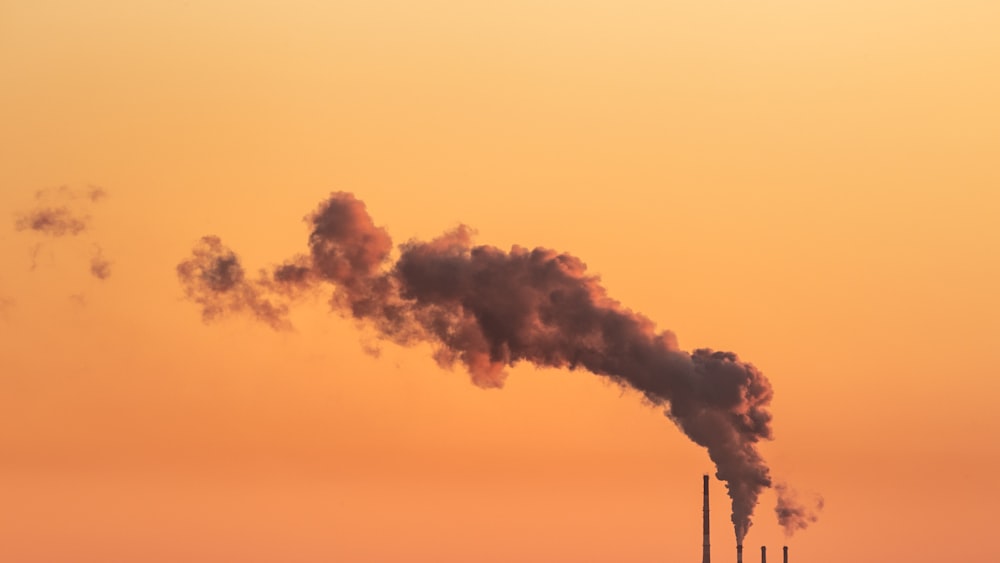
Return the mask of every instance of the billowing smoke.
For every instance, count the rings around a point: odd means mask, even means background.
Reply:
[[[375,225],[363,204],[350,193],[334,193],[305,219],[310,226],[309,252],[248,281],[237,256],[216,237],[204,237],[177,270],[187,296],[200,305],[206,321],[228,312],[247,312],[275,328],[286,328],[289,299],[304,289],[328,283],[333,285],[332,306],[343,314],[372,325],[382,337],[397,343],[430,342],[440,365],[462,364],[478,387],[501,388],[508,368],[524,361],[540,366],[586,370],[638,391],[649,401],[661,408],[691,440],[706,448],[732,500],[732,519],[738,541],[746,535],[760,493],[772,484],[769,470],[756,445],[772,437],[768,407],[773,392],[767,379],[751,364],[741,361],[734,353],[700,349],[690,352],[680,350],[673,332],[656,330],[654,323],[608,296],[598,277],[587,272],[584,262],[571,255],[542,248],[513,247],[509,251],[472,243],[470,229],[463,226],[430,241],[410,241],[400,245],[398,259],[391,259],[393,248],[387,231]]]
[[[824,499],[818,496],[813,499],[812,506],[808,506],[799,500],[797,493],[783,483],[777,483],[775,487],[778,499],[775,511],[779,522],[784,528],[786,535],[791,536],[797,531],[806,529],[809,525],[818,521],[818,513],[824,508]]]

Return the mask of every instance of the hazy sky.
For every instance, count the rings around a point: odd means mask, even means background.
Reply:
[[[730,1],[336,2],[108,0],[101,2],[0,0],[0,433],[0,560],[15,562],[598,562],[696,561],[701,552],[701,476],[712,464],[658,409],[588,373],[514,367],[503,390],[480,390],[461,369],[441,370],[426,347],[379,346],[374,333],[330,312],[322,293],[292,310],[295,331],[279,332],[240,316],[204,325],[197,306],[184,300],[175,269],[202,235],[216,234],[238,251],[251,273],[306,249],[306,216],[333,190],[352,191],[398,243],[469,224],[482,244],[554,248],[581,257],[619,302],[677,334],[681,348],[732,349],[771,378],[775,440],[761,446],[776,477],[827,500],[819,523],[789,540],[793,561],[987,561],[997,558],[994,507],[1000,504],[1000,417],[996,412],[1000,326],[1000,4],[994,0]],[[748,562],[767,544],[775,560],[784,541],[767,491],[746,540]],[[723,485],[713,480],[713,542],[716,561],[730,560],[734,542]]]

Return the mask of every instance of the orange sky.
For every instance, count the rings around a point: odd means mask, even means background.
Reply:
[[[305,216],[332,190],[352,190],[397,241],[431,237],[463,221],[484,244],[550,247],[580,256],[622,303],[677,333],[682,348],[732,349],[764,371],[774,385],[775,441],[762,446],[776,477],[827,499],[820,523],[791,539],[792,561],[986,561],[997,558],[990,522],[1000,498],[1000,418],[996,414],[1000,326],[1000,153],[1000,4],[992,0],[936,2],[730,1],[293,2],[41,1],[0,3],[0,232],[0,560],[21,563],[81,562],[696,561],[700,556],[700,475],[712,469],[705,453],[638,397],[586,373],[515,367],[502,391],[485,391],[434,364],[427,347],[384,346],[378,358],[363,352],[375,336],[328,312],[322,296],[293,310],[294,332],[279,333],[240,317],[204,326],[195,305],[184,301],[174,270],[202,234],[219,234],[253,270],[305,250]],[[107,200],[71,203],[90,215],[90,229],[76,237],[49,238],[15,229],[15,215],[34,206],[37,189],[102,185]],[[777,561],[784,538],[773,517],[774,494],[766,492],[747,540],[747,561],[756,561],[763,542]],[[713,539],[716,561],[729,561],[734,543],[723,486],[713,481]],[[87,268],[97,244],[112,264],[108,280],[95,279]]]

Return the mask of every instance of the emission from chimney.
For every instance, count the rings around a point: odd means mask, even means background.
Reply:
[[[710,528],[709,505],[709,474],[703,475],[703,563],[710,563]]]

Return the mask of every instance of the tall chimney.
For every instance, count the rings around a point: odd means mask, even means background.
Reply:
[[[703,475],[703,563],[710,563],[710,529],[709,506],[709,474]]]
[[[788,546],[784,546],[783,549],[783,563],[788,563]]]
[[[761,563],[766,563],[766,546],[761,546]]]
[[[741,544],[737,544],[737,563],[742,563],[743,545]]]

